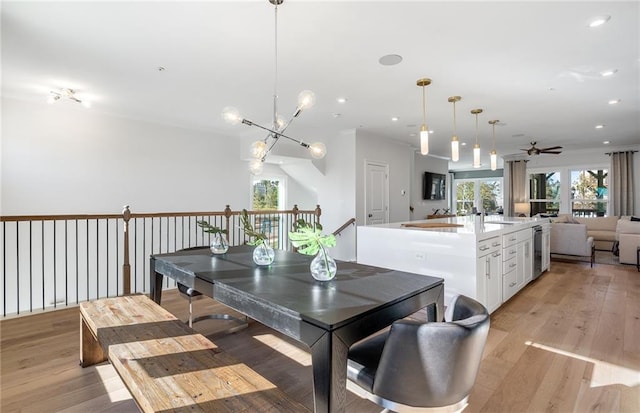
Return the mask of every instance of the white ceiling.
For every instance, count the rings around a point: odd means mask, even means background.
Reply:
[[[496,127],[496,145],[499,155],[518,153],[536,140],[539,147],[562,145],[565,152],[582,148],[634,145],[640,143],[640,2],[446,1],[321,1],[287,0],[278,9],[279,109],[285,116],[294,110],[298,91],[311,88],[317,95],[317,105],[300,116],[287,131],[289,135],[315,141],[344,129],[358,128],[418,147],[417,133],[422,122],[422,93],[415,80],[429,76],[433,82],[427,89],[427,123],[432,131],[431,153],[447,157],[453,126],[450,95],[463,96],[457,107],[459,139],[468,143],[454,169],[469,169],[471,149],[475,138],[475,118],[470,113],[471,108],[485,109],[479,117],[479,142],[483,151],[483,165],[487,168],[491,139],[490,119],[500,119],[501,126]],[[2,95],[7,97],[33,101],[45,101],[51,89],[66,87],[76,89],[80,98],[92,101],[92,111],[198,129],[240,137],[264,134],[245,125],[231,126],[224,123],[219,114],[224,106],[237,106],[246,118],[269,126],[274,86],[274,8],[267,0],[243,1],[42,2],[2,1]],[[377,59],[388,54],[402,55],[401,64],[383,67]],[[599,15],[610,15],[609,23],[597,28],[588,28],[588,20]],[[599,73],[607,69],[617,69],[615,76],[603,77]],[[347,97],[346,104],[337,103],[337,97]],[[618,105],[608,105],[611,99],[621,99]]]

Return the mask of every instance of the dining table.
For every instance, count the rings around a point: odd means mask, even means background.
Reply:
[[[274,262],[267,266],[256,265],[252,258],[252,246],[231,247],[225,254],[212,254],[207,247],[150,255],[150,297],[160,305],[164,278],[168,277],[197,291],[309,347],[312,361],[314,412],[345,412],[347,358],[349,347],[354,343],[389,326],[395,321],[406,317],[426,308],[424,321],[442,321],[444,313],[444,286],[442,278],[399,271],[344,261],[337,261],[338,270],[335,278],[329,281],[317,281],[311,275],[309,266],[313,257],[290,251],[276,250]]]

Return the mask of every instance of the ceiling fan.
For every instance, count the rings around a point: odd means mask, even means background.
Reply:
[[[562,149],[562,146],[556,146],[545,148],[538,148],[535,146],[537,142],[533,141],[534,142],[530,142],[531,146],[531,148],[526,149],[522,149],[520,150],[526,151],[528,155],[551,154],[559,154],[563,151],[559,151],[558,149]]]

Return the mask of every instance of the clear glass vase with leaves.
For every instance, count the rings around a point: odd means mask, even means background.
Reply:
[[[259,265],[269,265],[275,260],[275,252],[271,246],[270,246],[268,237],[263,233],[255,230],[249,218],[247,209],[243,209],[240,218],[242,229],[249,239],[246,244],[256,247],[253,252],[253,261]]]
[[[323,281],[328,281],[333,279],[337,272],[337,265],[334,259],[328,255],[327,248],[336,246],[336,238],[334,234],[322,235],[322,226],[318,223],[310,224],[300,218],[294,225],[294,231],[289,232],[289,238],[292,244],[299,253],[307,255],[316,255],[310,265],[310,270],[312,275],[316,280]]]
[[[201,221],[197,221],[197,225],[206,233],[212,234],[210,245],[210,249],[213,254],[223,254],[228,251],[229,245],[225,235],[227,231],[220,228],[212,225],[208,222],[204,220],[199,220]]]

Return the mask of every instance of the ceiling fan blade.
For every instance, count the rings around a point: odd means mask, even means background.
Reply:
[[[563,152],[561,151],[553,151],[541,150],[540,153],[551,154],[559,154]]]
[[[560,146],[556,146],[552,147],[549,147],[541,149],[539,150],[543,151],[554,150],[558,149],[562,149],[562,147]]]

